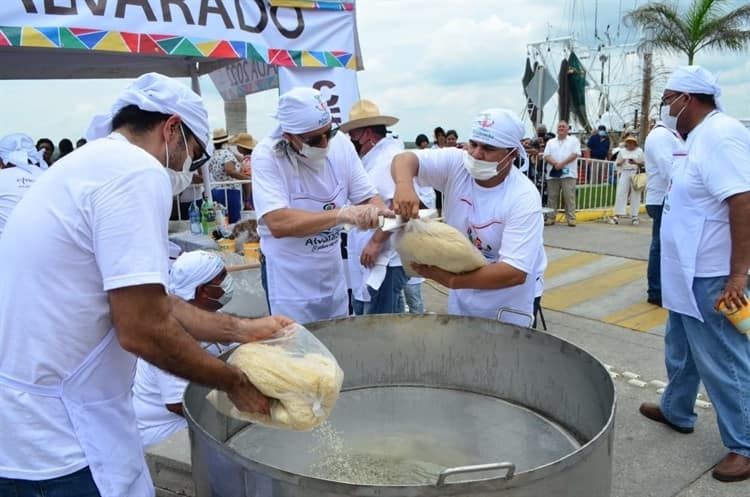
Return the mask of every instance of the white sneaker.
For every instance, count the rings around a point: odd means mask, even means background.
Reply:
[[[639,225],[639,219],[637,218],[635,218],[632,220],[632,224],[635,225]]]
[[[619,220],[617,216],[615,216],[610,218],[609,217],[608,223],[609,221],[609,224],[615,225],[619,224]]]

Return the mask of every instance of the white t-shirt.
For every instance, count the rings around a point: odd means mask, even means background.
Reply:
[[[165,404],[181,404],[184,392],[189,381],[173,375],[139,358],[137,364],[133,390],[133,401],[138,427],[144,447],[147,448],[162,441],[177,431],[187,427],[185,418],[168,410]],[[211,343],[202,343],[203,347],[214,356],[218,356],[230,347]]]
[[[543,217],[541,213],[541,200],[535,185],[515,167],[511,167],[510,173],[501,184],[491,188],[479,187],[463,165],[465,151],[453,148],[436,150],[424,150],[417,153],[419,160],[418,182],[444,192],[443,214],[446,222],[468,236],[479,249],[490,263],[503,262],[527,274],[526,282],[521,285],[495,290],[462,289],[449,291],[449,312],[496,319],[499,308],[508,307],[531,315],[536,288],[536,277],[544,272],[546,265],[546,257],[543,247]],[[491,227],[501,234],[502,239],[499,245],[481,239],[485,233],[478,230]],[[529,326],[529,321],[508,315],[508,322]]]
[[[645,140],[645,160],[647,177],[646,196],[645,205],[662,205],[669,181],[672,167],[677,157],[685,157],[685,143],[677,134],[657,122],[657,126],[652,129]]]
[[[632,171],[637,170],[639,166],[634,163],[629,163],[629,158],[640,164],[644,164],[644,153],[640,147],[637,147],[631,151],[625,148],[620,151],[617,158],[616,165],[620,167],[625,171]]]
[[[706,116],[703,122],[689,133],[686,143],[688,154],[684,162],[679,160],[675,168],[671,188],[679,188],[686,192],[692,206],[704,216],[704,223],[697,252],[695,277],[714,277],[730,275],[731,241],[728,204],[724,200],[734,195],[750,191],[750,132],[739,121],[719,112]],[[665,222],[680,223],[682,216],[670,211],[669,220],[664,217]]]
[[[581,154],[581,147],[577,138],[569,135],[563,140],[556,138],[549,140],[546,145],[544,151],[544,156],[545,160],[550,157],[557,161],[561,161],[567,158],[572,154],[576,154],[579,158]],[[577,159],[563,167],[568,169],[568,173],[563,173],[561,177],[551,178],[549,173],[553,167],[546,163],[547,179],[574,178],[578,178],[577,167]]]
[[[329,141],[328,161],[321,171],[317,171],[303,164],[293,165],[285,155],[278,155],[274,148],[279,139],[266,138],[257,145],[252,154],[253,174],[253,201],[258,220],[258,235],[268,238],[271,234],[263,218],[268,212],[291,207],[291,194],[303,191],[312,195],[327,196],[339,181],[344,184],[347,197],[352,204],[359,204],[375,196],[377,192],[371,183],[349,138],[342,134],[338,134]],[[343,174],[343,178],[336,177],[339,170]],[[332,163],[337,165],[334,171]]]
[[[171,185],[163,166],[144,150],[128,143],[117,134],[107,138],[94,141],[57,163],[42,175],[19,203],[7,223],[4,236],[0,238],[0,342],[0,373],[23,382],[53,386],[72,373],[101,341],[112,327],[108,297],[108,290],[146,284],[167,285],[168,223],[171,207]],[[4,427],[0,449],[0,476],[34,480],[55,478],[78,470],[88,465],[61,399],[31,395],[0,385],[0,426]]]
[[[43,171],[37,167],[34,167],[31,173],[17,167],[12,167],[0,170],[0,237],[11,212]]]

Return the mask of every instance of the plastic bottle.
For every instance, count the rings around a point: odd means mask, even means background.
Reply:
[[[202,234],[201,217],[198,208],[194,200],[190,206],[188,211],[189,217],[190,226],[190,230],[192,234]]]
[[[212,234],[215,229],[215,213],[213,207],[212,201],[208,197],[208,195],[204,193],[204,199],[203,203],[201,207],[201,219],[203,234],[208,235]]]

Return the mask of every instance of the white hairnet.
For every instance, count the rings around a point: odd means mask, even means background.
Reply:
[[[92,140],[109,135],[112,131],[112,121],[114,117],[120,110],[129,105],[136,105],[139,109],[150,112],[156,112],[168,115],[178,115],[209,153],[214,149],[209,138],[209,128],[207,112],[200,96],[184,85],[173,79],[157,73],[148,73],[141,76],[134,81],[121,93],[108,114],[102,114],[94,117],[86,133],[86,139]]]
[[[223,260],[217,255],[204,251],[198,250],[181,254],[175,261],[171,268],[170,275],[169,293],[187,301],[195,299],[195,291],[198,286],[208,283],[218,275],[225,267]]]
[[[700,66],[694,65],[689,66],[680,66],[676,68],[670,76],[665,87],[666,88],[678,92],[713,95],[718,110],[723,111],[723,106],[721,100],[721,89],[719,85],[717,76]]]
[[[525,170],[528,166],[528,158],[524,148],[521,143],[525,133],[525,127],[518,117],[510,110],[498,108],[492,108],[478,113],[473,122],[470,139],[479,142],[496,147],[503,148],[515,148],[519,153],[521,160],[520,169]]]
[[[332,122],[332,117],[326,101],[319,91],[308,87],[297,87],[280,96],[276,113],[272,116],[279,121],[279,126],[271,136],[278,138],[284,132],[298,135],[319,129],[326,126]]]
[[[15,133],[4,136],[0,141],[0,158],[4,163],[11,164],[30,173],[35,166],[33,164],[37,165],[42,169],[47,169],[48,165],[43,158],[43,151],[37,150],[33,139],[29,136],[23,133]]]

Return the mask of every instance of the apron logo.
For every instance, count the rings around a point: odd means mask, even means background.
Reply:
[[[332,202],[328,203],[327,203],[323,206],[323,210],[325,211],[329,211],[332,210],[336,208],[336,204]]]

